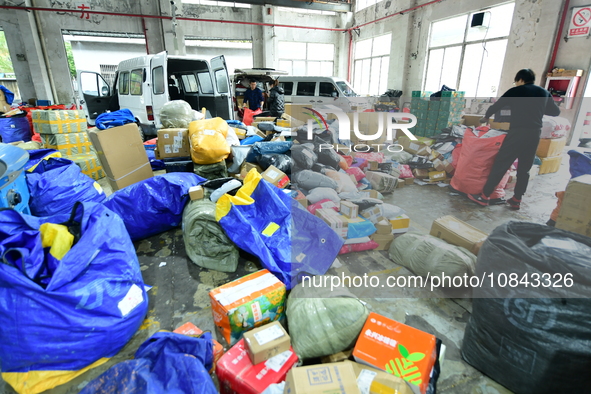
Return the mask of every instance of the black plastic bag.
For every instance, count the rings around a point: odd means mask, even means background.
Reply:
[[[265,154],[258,157],[258,164],[265,170],[272,165],[287,175],[291,174],[291,160],[290,156],[283,154]]]
[[[331,143],[319,137],[314,137],[314,150],[318,157],[318,162],[338,171],[339,167],[340,160],[340,156],[335,150],[330,148]]]
[[[314,147],[313,144],[294,144],[291,149],[291,156],[294,161],[298,166],[298,168],[307,169],[311,169],[316,162],[318,161],[318,157],[314,151]]]

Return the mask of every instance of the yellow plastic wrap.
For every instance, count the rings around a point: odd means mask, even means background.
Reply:
[[[212,164],[220,162],[228,157],[231,151],[230,147],[226,141],[229,126],[226,121],[218,117],[218,118],[198,120],[194,121],[189,124],[189,136],[191,148],[191,156],[194,163],[201,164]]]

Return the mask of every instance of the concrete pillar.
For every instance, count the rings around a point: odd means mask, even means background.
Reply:
[[[252,25],[252,41],[253,63],[253,67],[258,68],[264,67],[265,62],[264,58],[265,54],[264,47],[264,30],[263,26]],[[252,10],[253,22],[263,23],[263,13],[265,8],[264,6],[252,5]]]
[[[0,17],[0,22],[5,33],[9,51],[13,65],[22,99],[27,100],[31,98],[46,99],[55,101],[47,71],[41,43],[38,33],[34,17],[31,13],[25,11],[15,10],[3,10]]]
[[[278,64],[276,64],[277,55],[276,57],[278,43],[277,42],[275,34],[275,28],[271,26],[263,26],[262,29],[263,60],[262,67],[269,68],[278,68]],[[261,7],[262,13],[262,23],[273,24],[275,20],[275,7],[269,5],[265,5]]]
[[[165,42],[163,28],[163,23],[165,20],[150,18],[143,18],[142,25],[146,41],[148,54],[155,54],[165,50]],[[142,2],[141,5],[141,13],[145,15],[161,15],[161,5],[159,1],[151,1],[146,3]]]
[[[335,32],[338,38],[335,41],[335,51],[334,76],[335,76],[348,80],[348,66],[350,53],[349,52],[349,48],[350,32]],[[353,20],[353,15],[352,11],[347,13],[337,13],[336,20],[336,28],[347,28],[352,26]]]
[[[169,55],[178,56],[182,56],[186,55],[185,38],[184,30],[180,22],[174,22],[168,19],[161,19],[160,22],[164,44],[164,48],[168,53]],[[170,0],[160,0],[160,9],[159,13],[162,15],[172,15],[173,8]],[[182,10],[182,4],[180,0],[175,0],[176,11],[175,13],[177,17],[183,15]]]

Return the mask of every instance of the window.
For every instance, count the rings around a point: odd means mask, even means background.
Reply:
[[[99,64],[100,69],[100,73],[101,75],[109,85],[110,86],[114,86],[115,79],[117,67],[117,65],[105,65],[101,64],[100,66]]]
[[[334,97],[338,97],[336,89],[332,83],[324,82],[320,82],[319,85],[319,96],[326,97],[333,97],[333,92],[336,93]]]
[[[348,97],[357,97],[358,95],[348,83],[344,81],[337,81],[336,83],[337,85],[347,98]]]
[[[197,74],[198,75],[199,85],[201,89],[201,92],[205,94],[212,94],[213,92],[213,86],[211,78],[209,72],[202,72]]]
[[[299,96],[314,96],[315,92],[316,82],[298,82],[297,87],[297,93],[295,93]]]
[[[307,14],[330,15],[333,16],[337,13],[333,11],[315,10],[301,8],[285,7],[277,7],[277,10],[287,12],[294,13],[292,12]]]
[[[191,4],[198,4],[212,6],[225,6],[237,8],[251,8],[250,4],[234,2],[219,1],[203,0],[182,0],[182,3]]]
[[[156,94],[163,94],[165,91],[165,83],[163,67],[161,66],[154,68],[152,71],[152,75],[153,93]]]
[[[227,73],[225,69],[220,69],[215,71],[215,75],[218,93],[227,93],[229,90],[229,83]]]
[[[124,72],[120,74],[119,85],[119,94],[125,94],[125,95],[129,94],[129,72]]]
[[[313,43],[293,42],[283,42],[279,41],[279,54],[278,69],[286,71],[291,75],[328,76],[332,76],[334,72],[334,44]]]
[[[497,97],[510,29],[515,3],[509,3],[481,11],[462,15],[432,23],[424,82],[424,90],[431,91],[437,91],[444,85],[466,92],[466,97]],[[471,27],[475,14],[482,19],[482,23],[477,26]]]
[[[130,94],[133,95],[141,95],[142,93],[143,71],[143,69],[137,69],[132,71],[131,70],[130,79]]]
[[[190,93],[194,93],[198,92],[198,86],[197,81],[194,74],[183,74],[181,77],[183,84],[185,92]]]
[[[354,58],[354,77],[353,84],[356,90],[362,94],[377,95],[386,93],[389,67],[389,59],[391,43],[391,34],[388,34],[360,41],[355,43]]]
[[[283,88],[284,90],[284,94],[287,95],[292,95],[293,89],[293,82],[283,82],[285,83],[280,82],[279,86]]]

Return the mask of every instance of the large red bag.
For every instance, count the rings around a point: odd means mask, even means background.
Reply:
[[[252,124],[254,117],[255,116],[263,112],[260,108],[255,111],[253,111],[248,108],[245,108],[244,111],[243,123],[248,126]]]
[[[481,194],[491,170],[496,157],[507,134],[502,134],[498,136],[489,138],[482,138],[490,128],[486,127],[481,127],[477,129],[478,137],[468,129],[464,135],[459,159],[456,164],[456,170],[452,179],[451,185],[454,189],[467,194]],[[505,195],[504,187],[508,180],[507,174],[489,197],[492,199],[503,198]]]

